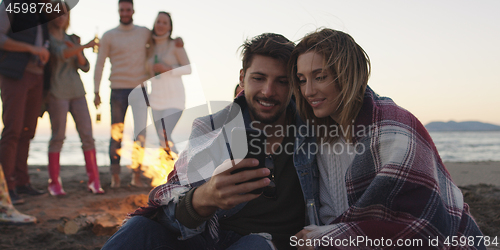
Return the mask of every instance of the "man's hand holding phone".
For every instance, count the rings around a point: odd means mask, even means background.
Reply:
[[[219,208],[226,210],[234,207],[239,204],[253,200],[261,195],[249,193],[256,189],[263,188],[270,183],[270,179],[265,177],[269,176],[270,170],[266,168],[261,168],[241,171],[236,173],[231,173],[238,169],[255,167],[259,165],[258,159],[248,158],[241,160],[236,166],[232,160],[227,160],[220,165],[215,171],[211,179],[196,189],[193,194],[192,203],[194,209],[201,217],[206,217],[212,214]],[[259,179],[254,181],[249,181],[253,179]]]

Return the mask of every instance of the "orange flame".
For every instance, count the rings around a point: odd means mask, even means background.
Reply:
[[[140,144],[144,144],[145,140],[144,136],[140,135],[138,136],[138,140],[134,142],[127,136],[123,136],[124,127],[123,123],[112,124],[111,136],[116,140],[123,140],[121,149],[117,150],[117,154],[124,158],[128,156],[125,152],[129,152],[131,150],[130,158],[132,163],[128,167],[131,169],[135,169],[140,168],[143,172],[144,176],[152,180],[151,186],[155,187],[167,182],[169,173],[173,170],[174,165],[179,156],[170,150],[173,145],[172,141],[168,141],[169,147],[149,148],[145,148]]]
[[[111,125],[111,136],[113,140],[118,141],[122,141],[123,137],[124,125],[124,123],[115,123]],[[117,155],[123,156],[122,155],[122,149],[117,149],[119,150],[116,150]]]
[[[144,144],[145,139],[143,135],[138,135],[138,140],[133,143],[131,159],[132,163],[130,166],[131,169],[141,169],[142,164],[144,159],[145,151],[144,147],[141,145]]]
[[[157,148],[145,148],[141,146],[139,142],[134,142],[127,137],[124,137],[122,149],[116,153],[126,152],[132,148],[130,157],[132,162],[129,168],[132,169],[140,168],[143,172],[144,176],[152,180],[151,184],[152,188],[167,182],[169,173],[174,169],[174,165],[178,158],[178,155],[166,148],[159,147]],[[170,140],[168,145],[172,146],[173,144]],[[121,154],[122,158],[128,156]]]
[[[154,187],[163,184],[167,182],[169,173],[174,169],[174,165],[178,157],[175,153],[165,148],[156,148],[158,149],[146,150],[147,154],[144,156],[149,160],[151,164],[146,164],[148,165],[143,166],[144,176],[152,179],[151,185]]]

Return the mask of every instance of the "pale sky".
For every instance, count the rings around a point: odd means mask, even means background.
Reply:
[[[500,125],[500,14],[500,0],[466,1],[462,0],[432,1],[428,0],[388,1],[369,0],[279,1],[252,0],[248,1],[191,1],[135,0],[134,24],[151,28],[158,11],[171,12],[173,20],[173,37],[182,36],[190,60],[197,70],[191,77],[199,79],[207,99],[231,101],[234,88],[238,81],[241,59],[237,49],[245,39],[266,32],[280,33],[296,43],[306,34],[318,28],[328,27],[349,33],[368,54],[372,64],[372,73],[369,84],[378,94],[392,98],[396,103],[413,113],[424,124],[433,121],[462,121],[475,120]],[[71,13],[71,25],[68,33],[74,33],[82,37],[82,43],[94,38],[97,26],[99,36],[118,25],[119,21],[117,0],[81,0]],[[100,91],[103,102],[103,123],[95,127],[96,131],[109,132],[109,62],[107,62]],[[90,73],[81,73],[87,92],[89,104],[93,101],[93,69],[96,57],[90,50],[84,52],[91,63]],[[43,128],[48,128],[48,118],[46,115],[39,124]],[[90,109],[92,115],[95,111],[92,104]],[[68,128],[75,126],[68,123]]]

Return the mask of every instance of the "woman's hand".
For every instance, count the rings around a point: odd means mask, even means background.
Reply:
[[[295,235],[297,237],[297,241],[301,239],[303,239],[303,246],[301,246],[297,245],[297,249],[302,250],[314,250],[314,247],[312,246],[306,246],[307,239],[310,239],[307,236],[308,233],[312,231],[310,231],[305,229],[303,229]]]
[[[165,65],[161,63],[157,63],[153,65],[153,71],[156,73],[164,73],[173,69],[173,67],[169,65]]]
[[[100,44],[95,42],[95,40],[94,39],[85,44],[86,45],[81,45],[81,50],[82,50],[86,48],[93,48],[95,46],[100,46]],[[65,43],[68,48],[72,48],[76,46],[76,45],[80,45],[80,42],[79,37],[76,43],[74,43],[70,41],[65,41]]]
[[[95,46],[100,46],[100,44],[96,42],[95,41],[94,39],[92,40],[86,44],[82,46],[85,48],[93,48]]]

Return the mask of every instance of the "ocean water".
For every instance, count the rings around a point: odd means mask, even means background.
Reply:
[[[71,134],[66,136],[60,156],[60,165],[71,165],[84,166],[85,164],[83,153],[79,136],[76,134]],[[48,165],[48,143],[50,139],[50,135],[42,134],[35,136],[30,145],[30,148],[28,160],[29,165]],[[97,135],[95,137],[96,157],[98,166],[110,166],[109,151],[109,143],[110,137],[106,135]],[[133,146],[132,135],[125,133],[122,144],[122,155],[120,164],[124,166],[131,164],[131,154]],[[159,145],[157,137],[149,137],[148,144],[148,150],[152,151],[158,149]],[[177,150],[182,150],[188,143],[184,141],[176,144]],[[146,154],[146,163],[148,163],[148,157],[155,157],[154,155]]]
[[[500,161],[500,131],[490,131],[482,132],[471,131],[467,132],[429,132],[441,157],[444,162],[464,162],[487,161]]]
[[[430,134],[436,146],[441,157],[444,162],[463,162],[486,161],[500,161],[500,131],[494,132],[431,132]],[[73,135],[68,135],[64,143],[60,161],[62,165],[85,165],[80,140],[77,134]],[[47,156],[48,142],[51,135],[40,134],[35,137],[31,143],[28,161],[29,165],[45,165],[48,163]],[[95,136],[95,142],[97,154],[97,161],[99,166],[109,166],[110,162],[108,154],[109,141],[109,137],[105,135]],[[131,141],[125,136],[123,145],[124,151],[121,162],[122,166],[130,164]],[[181,143],[176,146],[180,150],[185,147],[185,143]]]
[[[60,165],[85,165],[83,153],[79,136],[75,134],[71,135],[67,135],[63,145],[63,148],[60,154]],[[37,134],[31,142],[28,160],[28,165],[48,165],[48,143],[50,139],[50,135],[42,134]],[[109,137],[100,136],[102,137],[95,137],[96,154],[97,164],[100,166],[109,166],[110,162],[108,154],[109,142]],[[130,164],[131,162],[126,156],[122,161],[123,164]]]

